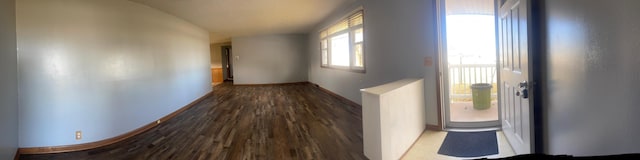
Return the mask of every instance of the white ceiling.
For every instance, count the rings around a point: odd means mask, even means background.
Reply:
[[[230,37],[264,34],[293,33],[305,33],[311,30],[315,25],[321,21],[335,10],[356,0],[131,0],[160,10],[184,19],[204,28],[208,30],[211,34],[211,43],[230,41]]]

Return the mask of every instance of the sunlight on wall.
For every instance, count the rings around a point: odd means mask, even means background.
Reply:
[[[61,78],[69,75],[69,67],[68,60],[65,56],[64,58],[65,53],[66,52],[61,49],[55,48],[54,49],[50,49],[48,53],[49,57],[45,60],[47,65],[45,67],[46,70],[49,75],[54,79],[59,79]]]
[[[108,62],[105,67],[105,73],[110,76],[113,80],[124,80],[127,76],[127,68],[125,60],[128,59],[122,55],[118,55],[110,58],[107,62]]]

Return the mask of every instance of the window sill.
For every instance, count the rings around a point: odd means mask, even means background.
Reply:
[[[321,66],[321,68],[325,69],[329,69],[345,71],[357,73],[366,73],[366,69],[352,69],[348,67],[343,67],[327,66]]]

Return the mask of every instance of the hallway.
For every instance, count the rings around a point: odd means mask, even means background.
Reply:
[[[224,83],[213,88],[213,95],[207,98],[176,117],[146,132],[115,144],[85,151],[57,154],[35,155],[22,155],[21,159],[25,160],[32,159],[365,159],[362,150],[362,137],[360,108],[344,102],[308,84],[271,85],[267,86],[234,86],[229,83]]]

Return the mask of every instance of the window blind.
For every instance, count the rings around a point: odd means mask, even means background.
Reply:
[[[359,11],[355,13],[348,18],[349,20],[350,25],[351,27],[359,25],[363,23],[363,12],[361,11]]]

